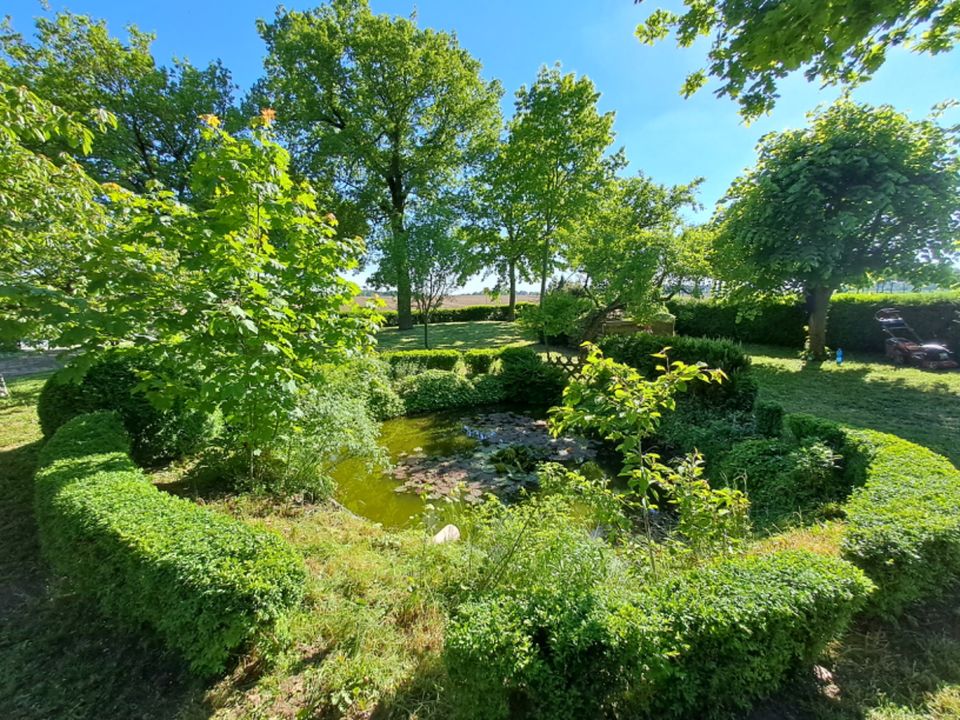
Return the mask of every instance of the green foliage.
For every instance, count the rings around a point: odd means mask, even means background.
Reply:
[[[891,435],[867,430],[844,430],[847,436],[861,445],[868,457],[865,485],[854,492],[846,507],[848,528],[843,538],[843,556],[863,569],[880,588],[870,605],[873,611],[882,615],[896,615],[909,605],[921,599],[938,596],[960,579],[960,472],[945,458],[923,447]]]
[[[276,630],[302,596],[305,574],[302,561],[279,536],[202,508],[188,500],[161,493],[131,462],[124,430],[117,415],[103,412],[78,416],[61,427],[41,451],[36,481],[36,514],[44,556],[77,592],[93,598],[103,612],[132,627],[148,625],[168,644],[183,654],[196,672],[204,674],[222,671],[232,652]]]
[[[750,526],[748,515],[751,503],[744,493],[734,488],[713,488],[703,476],[703,459],[695,452],[682,459],[669,481],[670,502],[677,515],[676,532],[688,551],[696,557],[706,557],[716,553],[732,552],[749,534]]]
[[[741,442],[733,446],[723,458],[714,474],[722,483],[744,489],[750,500],[752,516],[762,524],[785,521],[798,513],[812,513],[823,504],[843,500],[852,488],[846,483],[841,463],[843,459],[828,444],[811,440],[799,446],[781,439],[755,439]]]
[[[960,295],[954,292],[884,294],[870,293],[841,293],[831,297],[826,342],[831,347],[841,347],[846,351],[882,353],[884,336],[873,317],[878,309],[894,306],[900,308],[907,320],[922,338],[936,338],[960,348],[960,324],[954,322],[955,313],[960,309]],[[745,343],[758,343],[796,348],[803,347],[805,318],[803,306],[799,299],[787,297],[740,303],[725,300],[674,300],[667,305],[677,318],[676,331],[683,335],[706,337],[721,337]]]
[[[470,379],[474,389],[475,404],[480,405],[488,405],[504,403],[513,400],[508,394],[506,386],[501,376],[497,374],[483,374]]]
[[[743,706],[771,692],[798,663],[810,660],[832,638],[839,634],[862,604],[871,587],[860,571],[843,561],[796,552],[753,557],[725,557],[658,583],[637,584],[607,544],[591,537],[569,495],[544,496],[516,506],[485,505],[467,537],[476,565],[446,634],[445,659],[463,708],[469,708],[470,717],[505,718],[522,711],[533,717],[556,718],[600,717],[615,713],[630,716],[700,716]]]
[[[577,346],[581,341],[585,324],[595,304],[584,294],[582,286],[565,286],[551,288],[544,297],[540,305],[528,308],[519,316],[518,321],[521,326],[534,331],[548,344],[553,344]]]
[[[154,36],[127,25],[127,42],[111,37],[105,22],[81,15],[60,12],[53,18],[37,18],[34,43],[15,33],[0,33],[0,51],[11,61],[5,69],[6,81],[14,85],[24,85],[66,111],[83,116],[106,110],[119,121],[107,131],[96,136],[87,155],[78,153],[67,144],[55,142],[46,149],[52,156],[63,150],[73,153],[86,171],[100,182],[114,182],[143,193],[153,180],[183,196],[189,193],[190,169],[205,143],[195,121],[201,115],[214,114],[224,118],[232,108],[234,87],[230,74],[218,60],[201,69],[184,60],[175,60],[172,67],[158,67],[150,50]]]
[[[431,323],[438,323],[480,321],[509,321],[507,305],[473,305],[464,307],[436,308],[431,315]],[[396,310],[380,310],[379,314],[384,318],[384,326],[389,327],[394,327],[398,325],[398,316]],[[537,307],[535,303],[521,301],[516,304],[516,309],[521,316],[528,309]],[[417,323],[422,322],[422,316],[418,313],[414,313],[413,321]]]
[[[812,117],[810,127],[766,136],[759,145],[757,166],[732,184],[718,210],[720,229],[715,244],[717,269],[736,295],[762,295],[790,290],[807,292],[810,300],[810,354],[823,358],[830,296],[843,285],[866,286],[876,277],[910,279],[921,283],[940,280],[952,272],[960,229],[960,164],[951,132],[931,120],[915,121],[887,106],[860,105],[844,98]]]
[[[454,350],[428,350],[394,351],[380,354],[380,358],[393,368],[402,365],[414,365],[423,370],[430,370],[434,369],[452,371],[461,358],[461,352]]]
[[[756,428],[757,433],[762,436],[770,438],[778,438],[783,434],[784,426],[784,409],[779,403],[763,401],[758,401],[755,405],[754,411]]]
[[[403,415],[405,410],[403,403],[392,384],[390,376],[390,365],[384,360],[374,356],[354,360],[339,366],[325,368],[324,375],[331,381],[337,383],[346,390],[363,398],[366,404],[368,413],[376,420],[384,420]]]
[[[487,373],[497,369],[496,362],[499,358],[502,350],[498,348],[477,348],[468,350],[464,352],[462,358],[472,373],[477,374]]]
[[[343,279],[342,272],[355,266],[365,247],[360,239],[336,237],[336,218],[320,213],[312,186],[289,177],[289,153],[272,140],[266,117],[241,140],[219,130],[217,118],[208,118],[202,133],[207,145],[192,168],[193,208],[182,204],[165,191],[139,197],[114,186],[109,188],[110,231],[89,236],[83,257],[72,270],[87,290],[77,299],[64,292],[47,292],[27,276],[11,289],[23,315],[53,328],[50,339],[58,346],[80,348],[80,363],[92,362],[106,346],[132,342],[150,362],[142,377],[149,397],[163,407],[180,401],[189,409],[208,414],[220,409],[230,433],[225,439],[255,459],[289,420],[301,388],[321,363],[341,361],[372,343],[376,315],[352,304],[358,287]]]
[[[667,346],[670,359],[681,361],[687,364],[704,363],[706,367],[723,371],[728,380],[720,384],[711,383],[692,387],[690,393],[710,405],[726,407],[732,409],[751,410],[755,401],[757,390],[756,384],[750,374],[750,359],[741,347],[729,341],[682,337],[659,337],[643,333],[631,335],[610,336],[602,339],[599,344],[604,353],[613,359],[636,368],[646,378],[654,378],[661,360],[654,356]]]
[[[131,440],[133,458],[141,465],[150,465],[198,451],[217,431],[217,423],[213,417],[186,409],[182,400],[175,402],[169,409],[159,410],[151,403],[140,387],[141,374],[150,367],[137,353],[116,351],[104,357],[88,368],[79,381],[71,370],[62,370],[47,379],[37,403],[37,413],[44,436],[49,438],[66,422],[81,414],[103,410],[117,412]]]
[[[280,10],[272,23],[261,20],[257,27],[267,46],[265,92],[275,103],[279,127],[300,159],[300,167],[312,178],[324,178],[345,192],[345,198],[368,220],[383,219],[374,236],[381,260],[377,275],[381,284],[396,287],[401,328],[410,328],[411,277],[408,238],[415,198],[455,205],[455,186],[464,170],[475,167],[482,153],[494,144],[500,124],[500,85],[482,81],[479,62],[462,48],[453,34],[418,28],[415,19],[372,13],[367,0],[335,0],[308,12]]]
[[[654,439],[659,452],[671,457],[686,455],[696,451],[704,456],[708,476],[714,477],[716,469],[726,453],[737,443],[755,437],[757,433],[756,424],[748,414],[742,411],[726,411],[722,408],[705,407],[693,398],[679,398],[675,411],[664,416]]]
[[[860,0],[845,0],[812,4],[807,0],[782,0],[771,6],[762,0],[685,0],[683,13],[657,9],[635,30],[640,41],[652,44],[674,33],[679,47],[689,47],[702,36],[712,37],[706,71],[722,83],[715,93],[736,100],[745,119],[752,120],[772,110],[778,96],[778,81],[802,68],[807,79],[822,84],[856,85],[867,80],[883,65],[889,50],[902,45],[919,52],[938,53],[950,50],[960,37],[957,18],[960,6],[956,0],[936,0],[904,3],[897,0],[877,0],[866,4]],[[688,75],[681,92],[687,97],[707,83],[706,72],[702,68]]]
[[[533,349],[522,347],[504,347],[499,353],[501,367],[499,376],[503,384],[506,398],[509,402],[521,405],[538,406],[551,406],[558,403],[567,381],[565,373],[559,368],[546,363]]]
[[[397,384],[397,392],[404,401],[407,413],[414,414],[452,408],[466,407],[476,404],[477,399],[473,384],[470,379],[456,372],[445,370],[432,369],[400,379]]]

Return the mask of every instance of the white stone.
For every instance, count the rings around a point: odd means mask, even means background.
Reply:
[[[439,544],[458,541],[461,536],[457,525],[449,524],[444,527],[432,538],[432,543]]]

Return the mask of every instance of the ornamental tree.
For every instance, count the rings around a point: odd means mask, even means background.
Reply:
[[[525,207],[522,211],[531,213],[533,220],[531,231],[536,233],[538,245],[535,263],[540,279],[540,297],[546,296],[548,278],[557,263],[557,234],[588,210],[615,170],[624,164],[622,153],[607,155],[613,140],[614,113],[600,113],[596,105],[600,96],[590,78],[561,73],[559,67],[541,69],[535,82],[530,86],[521,87],[516,96],[516,113],[510,127],[512,148],[522,164],[519,193]]]
[[[441,203],[441,198],[462,180],[496,138],[500,123],[500,85],[481,79],[479,62],[462,49],[453,35],[417,27],[413,20],[373,14],[366,0],[334,0],[310,12],[279,11],[273,23],[260,22],[259,30],[268,47],[264,88],[278,112],[278,128],[297,158],[298,168],[312,178],[332,179],[340,194],[354,202],[378,228],[376,249],[380,259],[379,277],[397,288],[399,328],[412,328],[410,258],[407,229],[415,207]]]
[[[803,68],[806,78],[826,84],[854,85],[869,79],[883,64],[889,49],[901,45],[918,52],[935,54],[952,49],[960,36],[960,0],[777,0],[684,0],[685,11],[678,13],[658,8],[636,30],[639,40],[652,44],[673,33],[680,47],[689,47],[702,36],[712,37],[707,70],[698,70],[688,77],[681,92],[687,97],[705,84],[708,74],[722,82],[716,93],[738,101],[743,116],[751,120],[772,109],[777,97],[777,82],[792,72]]]
[[[735,181],[718,208],[719,229],[715,247],[717,268],[734,293],[751,295],[803,291],[809,303],[809,351],[816,358],[824,358],[827,315],[831,295],[843,285],[859,286],[883,277],[929,282],[959,258],[956,244],[960,231],[960,167],[952,134],[929,119],[915,122],[888,106],[872,107],[843,99],[815,115],[807,128],[766,135],[759,144],[757,166]]]
[[[593,340],[599,333],[603,323],[612,312],[624,310],[636,316],[647,314],[662,303],[662,290],[681,270],[681,254],[680,239],[683,226],[681,214],[684,208],[696,206],[695,192],[700,181],[671,187],[660,185],[641,174],[635,177],[611,179],[589,208],[561,235],[561,252],[567,268],[582,280],[582,294],[590,300],[590,310],[580,323],[582,339]]]
[[[377,317],[351,302],[360,290],[341,275],[356,266],[365,249],[361,239],[336,236],[336,218],[319,210],[310,184],[290,178],[288,152],[273,140],[267,112],[249,134],[236,138],[218,128],[219,120],[211,115],[201,133],[206,146],[192,167],[191,205],[184,204],[168,189],[139,195],[113,184],[101,190],[109,218],[104,232],[84,235],[85,246],[71,271],[83,281],[83,293],[72,294],[37,285],[28,275],[6,289],[25,314],[51,329],[49,338],[56,346],[77,348],[79,370],[109,347],[120,344],[137,346],[156,370],[141,377],[149,396],[161,407],[180,399],[191,408],[208,412],[219,409],[253,472],[272,443],[289,428],[299,396],[323,363],[339,362],[372,346]]]
[[[189,170],[200,150],[203,139],[196,119],[203,114],[227,115],[232,107],[234,87],[228,71],[217,61],[198,69],[185,60],[177,60],[170,68],[156,65],[150,47],[155,37],[130,25],[126,43],[110,35],[106,22],[64,12],[51,19],[36,19],[36,40],[31,42],[15,32],[0,32],[0,56],[6,56],[9,66],[0,70],[0,78],[13,85],[25,85],[45,99],[68,111],[84,115],[102,108],[117,117],[119,123],[97,136],[86,153],[74,153],[76,149],[54,137],[43,141],[41,149],[48,154],[71,152],[95,180],[116,183],[141,193],[150,181],[157,181],[181,195],[189,191]]]

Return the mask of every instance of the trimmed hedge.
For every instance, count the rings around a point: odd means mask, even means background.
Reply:
[[[136,389],[140,381],[136,371],[143,368],[142,360],[131,352],[117,352],[106,356],[93,364],[79,381],[70,381],[68,369],[59,371],[49,378],[44,385],[38,398],[37,411],[41,429],[45,437],[51,437],[64,423],[79,415],[102,410],[115,411],[119,414],[130,437],[133,457],[140,465],[150,465],[194,452],[215,434],[216,424],[213,419],[194,412],[188,412],[179,404],[168,410],[162,411],[153,406],[144,394]]]
[[[456,350],[437,349],[429,350],[417,350],[393,351],[380,354],[380,358],[393,367],[404,364],[417,365],[421,370],[452,370],[461,357],[461,353]]]
[[[705,400],[710,404],[748,411],[752,410],[758,390],[757,385],[750,372],[751,362],[749,357],[740,346],[731,341],[696,337],[663,337],[642,333],[631,335],[609,336],[600,340],[599,346],[608,357],[636,368],[644,376],[651,378],[659,374],[657,366],[663,364],[663,360],[652,356],[666,347],[671,348],[668,354],[671,361],[679,360],[689,364],[702,362],[711,368],[719,368],[727,374],[728,380],[719,384],[695,384],[690,386],[690,394]]]
[[[646,586],[625,599],[623,588],[599,586],[587,597],[565,602],[565,590],[550,583],[537,587],[536,594],[494,594],[462,605],[448,630],[446,644],[448,666],[457,684],[476,701],[474,717],[507,718],[513,705],[526,708],[531,717],[558,718],[603,717],[615,708],[619,717],[700,717],[747,705],[774,690],[793,667],[810,660],[833,638],[840,634],[865,601],[873,586],[860,570],[842,560],[794,551],[758,556],[728,557],[660,583]]]
[[[455,308],[441,308],[431,313],[431,324],[454,322],[479,321],[506,321],[508,307],[504,305],[474,305]],[[389,327],[394,327],[398,325],[398,314],[396,310],[380,310],[379,312],[385,319],[384,326]],[[520,301],[516,303],[516,311],[518,316],[526,307],[536,307],[537,303]],[[413,311],[414,324],[421,324],[422,320],[421,312]]]
[[[826,343],[833,348],[841,347],[848,351],[883,353],[885,337],[874,317],[877,310],[886,307],[899,307],[907,321],[923,339],[939,339],[960,350],[960,324],[954,322],[960,309],[960,293],[939,292],[933,293],[871,294],[849,293],[835,295],[831,300]],[[705,337],[725,337],[736,341],[802,348],[807,320],[802,301],[798,298],[786,298],[743,306],[719,300],[699,300],[679,299],[668,303],[669,310],[677,317],[676,330],[681,335]]]
[[[132,627],[147,625],[188,660],[193,671],[204,675],[222,670],[233,652],[273,629],[302,598],[306,572],[301,558],[275,533],[253,527],[158,490],[131,461],[127,436],[118,415],[106,411],[78,416],[64,424],[41,450],[36,478],[35,507],[43,556],[81,593],[94,599],[103,612]]]
[[[939,595],[960,579],[960,473],[948,459],[928,449],[892,435],[868,430],[844,430],[869,457],[864,486],[855,491],[847,505],[848,528],[843,540],[843,555],[863,569],[880,587],[870,606],[878,614],[888,616],[897,614],[910,604],[922,599]]]

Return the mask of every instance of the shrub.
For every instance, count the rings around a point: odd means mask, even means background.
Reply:
[[[873,612],[883,615],[896,615],[913,602],[938,595],[960,579],[960,472],[946,458],[918,445],[888,434],[862,430],[844,430],[852,442],[857,443],[868,460],[865,464],[866,483],[854,492],[847,505],[848,528],[843,540],[843,555],[863,569],[880,588],[872,603]]]
[[[754,410],[755,418],[756,430],[759,435],[771,438],[775,438],[779,437],[783,434],[784,426],[784,409],[780,404],[773,402],[761,401],[756,403]]]
[[[48,438],[68,420],[81,414],[100,410],[117,411],[131,439],[133,457],[140,465],[148,465],[195,452],[216,433],[216,421],[199,413],[186,411],[181,402],[168,410],[158,410],[138,388],[140,381],[139,372],[149,370],[142,359],[132,352],[114,352],[90,366],[79,382],[70,382],[70,370],[61,370],[47,380],[38,398],[37,411],[43,433]]]
[[[187,500],[162,493],[130,462],[125,432],[117,414],[102,412],[78,416],[62,426],[42,449],[36,479],[36,514],[44,557],[81,593],[95,599],[103,612],[132,627],[148,624],[164,641],[187,657],[194,671],[205,674],[222,670],[231,652],[274,630],[302,595],[305,578],[303,562],[279,536],[205,509]]]
[[[387,362],[392,367],[405,364],[416,364],[421,370],[453,370],[462,355],[456,350],[441,350],[412,350],[381,353],[381,359]]]
[[[711,408],[705,408],[694,402],[689,402],[687,398],[680,397],[675,412],[665,414],[655,439],[662,455],[679,456],[698,451],[703,455],[708,477],[715,477],[716,469],[728,451],[739,442],[756,437],[755,424],[749,415],[741,411],[719,412]]]
[[[466,364],[472,373],[477,374],[487,373],[494,369],[501,352],[503,348],[484,348],[482,349],[472,349],[463,353],[463,360]]]
[[[503,403],[507,400],[506,391],[503,381],[499,375],[493,375],[488,374],[475,377],[471,380],[474,389],[476,405],[486,405]]]
[[[751,503],[751,512],[754,518],[763,521],[778,521],[797,512],[812,510],[824,503],[843,499],[851,488],[845,484],[839,457],[832,448],[821,442],[809,441],[799,446],[781,439],[756,439],[738,443],[724,456],[715,475],[724,483],[745,488]]]
[[[456,308],[441,308],[431,311],[431,324],[453,322],[480,321],[506,321],[508,310],[507,305],[475,305]],[[397,310],[380,310],[378,311],[385,319],[385,326],[390,327],[397,326],[398,322]],[[527,302],[516,302],[517,315],[521,313],[527,308],[536,307],[537,303]],[[414,311],[413,316],[416,325],[423,321],[419,312]]]
[[[758,343],[801,348],[804,342],[807,319],[802,302],[797,298],[788,297],[769,301],[739,304],[723,300],[700,300],[678,299],[667,303],[669,309],[676,317],[675,332],[685,336],[712,338],[725,338],[739,342]]]
[[[399,380],[397,387],[398,393],[405,403],[407,412],[412,414],[452,408],[466,407],[477,404],[476,392],[471,381],[460,374],[450,371],[433,369]]]
[[[378,420],[383,420],[403,415],[405,411],[403,402],[394,388],[390,378],[391,368],[386,361],[376,356],[357,359],[342,365],[325,369],[323,375],[325,379],[321,382],[333,383],[339,386],[342,390],[363,398],[372,417]]]
[[[626,577],[611,549],[550,504],[543,502],[501,512],[507,515],[473,537],[481,552],[480,572],[468,599],[458,607],[446,635],[446,663],[471,717],[505,718],[514,714],[547,718],[680,716],[697,717],[741,706],[774,690],[792,668],[810,659],[843,630],[872,587],[858,569],[840,560],[801,552],[787,552],[755,557],[725,557],[693,571],[642,586]]]
[[[559,404],[567,378],[564,371],[543,361],[533,349],[526,347],[505,347],[500,352],[501,369],[500,374],[508,401],[522,405],[543,406],[550,406]]]
[[[630,335],[607,336],[598,343],[606,356],[634,367],[650,379],[658,374],[657,366],[663,364],[663,358],[652,357],[666,347],[670,347],[668,355],[671,361],[677,360],[690,364],[702,362],[711,368],[724,370],[729,379],[722,383],[697,384],[690,389],[690,394],[708,404],[750,411],[756,399],[757,385],[750,372],[750,358],[741,347],[730,341],[683,337],[660,337],[644,333]]]

